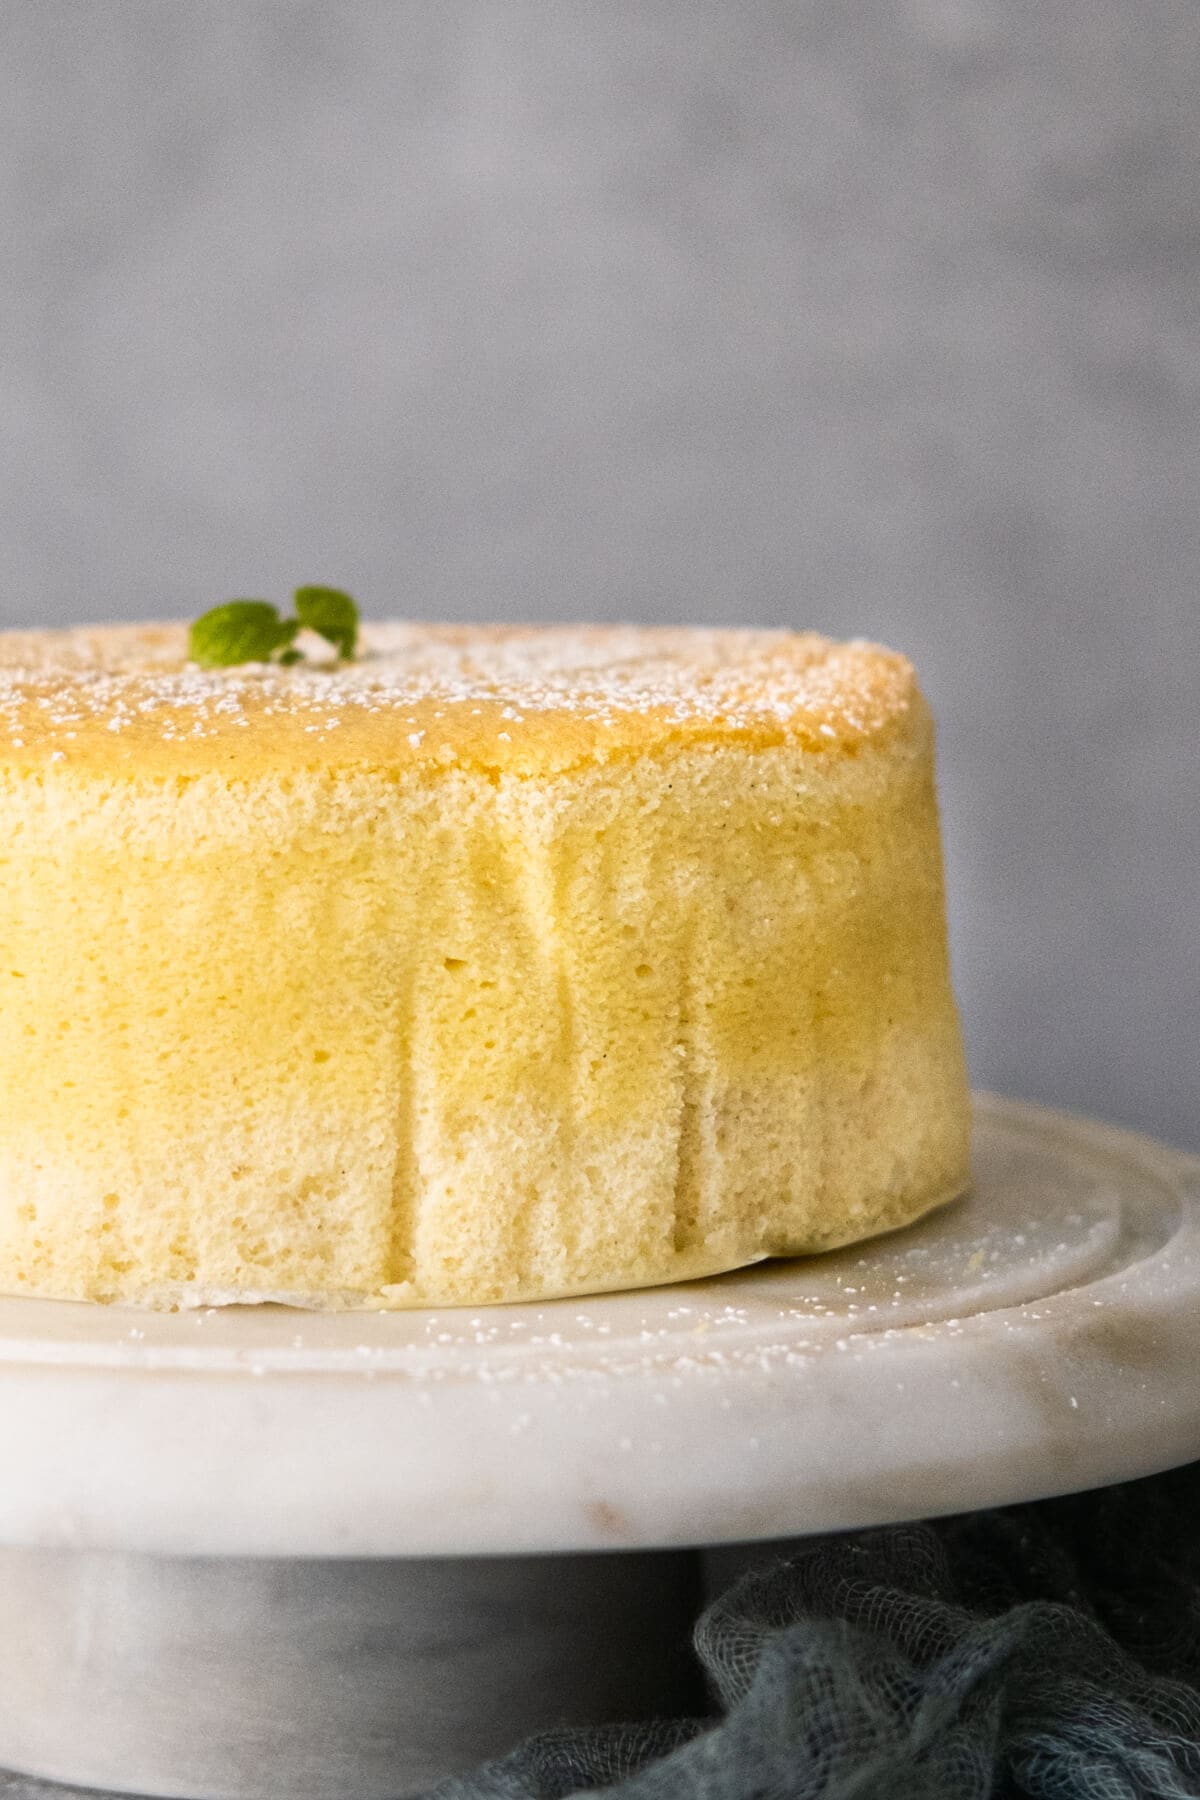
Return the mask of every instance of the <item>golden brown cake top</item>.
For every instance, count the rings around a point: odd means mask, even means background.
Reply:
[[[913,670],[902,656],[864,641],[837,643],[814,634],[707,629],[433,626],[394,622],[365,626],[355,661],[204,669],[187,661],[187,627],[173,624],[0,633],[0,765],[37,769],[52,763],[135,772],[253,774],[255,770],[433,764],[524,775],[545,773],[631,754],[726,742],[756,748],[792,742],[818,752],[852,753],[894,727],[920,704]]]

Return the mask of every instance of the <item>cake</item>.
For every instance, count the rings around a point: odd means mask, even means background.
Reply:
[[[203,669],[188,661],[187,629],[172,624],[0,635],[0,1292],[166,1307],[270,1299],[321,1307],[476,1304],[653,1285],[844,1244],[907,1224],[962,1192],[968,1177],[968,1093],[948,966],[931,718],[908,661],[882,647],[791,633],[613,628],[456,628],[378,624],[352,662]]]

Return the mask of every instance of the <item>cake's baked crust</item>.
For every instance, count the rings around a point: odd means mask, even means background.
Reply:
[[[345,665],[203,669],[186,661],[186,628],[177,624],[0,634],[0,761],[28,768],[54,756],[81,765],[188,773],[218,768],[227,773],[286,767],[439,766],[536,776],[633,754],[660,753],[707,743],[758,748],[793,743],[819,753],[851,752],[895,728],[913,706],[917,686],[906,659],[870,642],[837,643],[813,634],[728,630],[431,627],[394,623],[364,628],[361,657]]]
[[[871,645],[753,632],[471,630],[388,625],[367,632],[364,658],[348,667],[204,671],[186,664],[181,626],[0,636],[0,1291],[159,1305],[280,1296],[309,1306],[481,1304],[686,1280],[776,1255],[823,1249],[907,1224],[965,1187],[969,1122],[966,1078],[948,968],[930,717],[905,659]]]

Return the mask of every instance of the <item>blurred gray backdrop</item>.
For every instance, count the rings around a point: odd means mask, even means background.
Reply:
[[[274,5],[267,0],[0,0],[0,620],[10,624],[187,614],[236,593],[282,596],[301,579],[349,585],[371,614],[753,622],[880,636],[914,655],[939,716],[956,965],[976,1080],[1200,1143],[1200,13],[1196,0],[435,0]]]

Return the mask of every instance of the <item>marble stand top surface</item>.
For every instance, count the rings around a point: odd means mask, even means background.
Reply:
[[[119,1548],[185,1555],[436,1556],[681,1545],[799,1535],[1031,1498],[1149,1473],[1200,1453],[1200,1161],[1121,1131],[986,1095],[978,1098],[972,1194],[911,1229],[822,1257],[770,1264],[689,1285],[549,1303],[457,1311],[319,1314],[268,1306],[157,1314],[26,1299],[0,1299],[0,1544]]]

